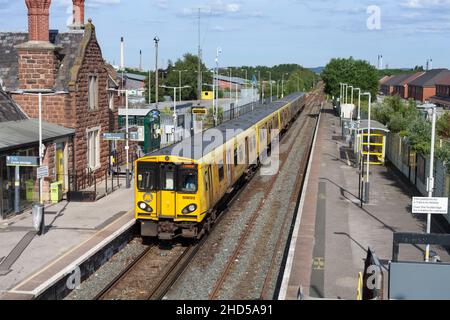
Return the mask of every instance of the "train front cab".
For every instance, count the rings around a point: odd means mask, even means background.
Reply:
[[[136,161],[135,215],[137,220],[141,225],[141,236],[146,237],[158,237],[163,240],[169,240],[181,236],[188,238],[196,236],[196,225],[203,220],[206,210],[206,206],[201,196],[202,186],[198,183],[202,180],[200,166],[191,160],[174,157],[147,157]]]

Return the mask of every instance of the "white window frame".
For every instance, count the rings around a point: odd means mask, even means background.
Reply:
[[[101,152],[100,147],[101,149],[101,143],[100,139],[101,135],[101,127],[93,127],[95,128],[90,128],[86,130],[87,151],[86,155],[87,159],[87,165],[88,169],[94,171],[100,168],[101,168]],[[97,132],[97,137],[95,140],[95,155],[94,163],[92,163],[92,161],[90,135],[94,133]]]
[[[96,110],[99,108],[98,103],[99,88],[98,85],[98,75],[92,74],[88,76],[88,109],[91,110]]]

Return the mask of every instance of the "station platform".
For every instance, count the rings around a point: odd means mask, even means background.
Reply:
[[[351,149],[341,137],[340,119],[335,116],[331,105],[326,105],[322,111],[319,128],[302,196],[279,297],[280,300],[298,300],[301,289],[304,296],[321,299],[334,299],[355,300],[357,295],[358,273],[364,271],[364,263],[369,246],[374,251],[387,271],[389,261],[392,260],[393,232],[414,232],[423,233],[426,229],[426,216],[412,215],[411,210],[412,197],[419,195],[396,170],[389,166],[371,166],[371,178],[370,203],[361,207],[358,197],[359,192],[358,187],[359,175]],[[423,261],[425,249],[423,246],[402,246],[399,259],[406,261]],[[450,256],[443,247],[431,247],[441,258],[442,262],[450,262]]]
[[[107,261],[115,252],[115,246],[121,245],[117,241],[123,237],[127,237],[135,226],[133,205],[134,189],[132,185],[131,189],[120,189],[94,203],[69,203],[64,201],[58,204],[49,206],[45,211],[46,233],[39,237],[32,227],[32,217],[30,211],[6,221],[0,221],[0,299],[17,300],[42,298],[44,294],[49,299],[57,299],[64,294],[64,282],[72,275],[75,282],[81,277],[85,277],[89,268],[93,270],[99,265]]]

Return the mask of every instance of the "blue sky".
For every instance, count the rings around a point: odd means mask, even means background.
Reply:
[[[119,60],[119,43],[121,35],[125,37],[126,47],[126,65],[138,66],[140,48],[144,55],[144,67],[153,66],[153,36],[158,35],[161,40],[160,47],[161,62],[166,64],[168,59],[175,60],[186,52],[197,52],[197,11],[200,6],[202,13],[202,43],[205,62],[211,66],[214,62],[216,47],[222,47],[221,65],[273,65],[283,63],[297,63],[309,67],[325,65],[331,58],[352,56],[375,63],[379,53],[383,54],[385,63],[392,67],[406,67],[425,64],[427,58],[433,58],[434,67],[450,67],[450,0],[296,0],[86,0],[86,18],[92,17],[106,59],[117,64]],[[25,0],[0,0],[0,31],[17,31],[26,30],[27,24]],[[53,0],[51,10],[51,28],[66,30],[66,25],[71,13],[71,0]],[[369,30],[366,23],[370,15],[366,9],[373,4],[380,8],[381,30]]]

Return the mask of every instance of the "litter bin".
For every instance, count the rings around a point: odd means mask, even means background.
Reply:
[[[40,204],[34,204],[32,210],[33,226],[36,231],[37,231],[39,235],[42,235],[44,230],[45,223],[44,218],[44,206]]]
[[[62,193],[62,182],[56,182],[51,184],[51,202],[54,204],[59,203],[62,199],[63,194]]]
[[[28,180],[25,182],[26,190],[26,200],[29,202],[33,201],[34,197],[34,186],[35,184],[33,180]]]

